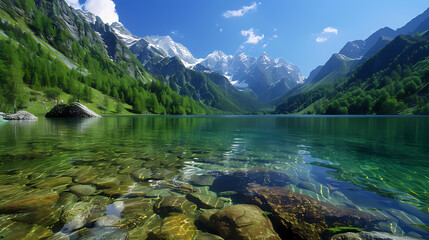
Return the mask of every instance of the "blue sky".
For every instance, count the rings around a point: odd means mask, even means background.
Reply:
[[[94,0],[87,0],[85,4],[106,17],[105,21],[114,21],[118,16],[120,21],[134,34],[141,37],[148,35],[170,35],[175,41],[183,44],[198,58],[203,58],[215,50],[221,50],[227,54],[235,54],[239,49],[249,55],[258,56],[264,51],[274,58],[283,57],[288,61],[298,66],[304,75],[308,75],[316,66],[324,64],[334,52],[338,52],[347,41],[359,39],[364,39],[380,28],[387,26],[395,29],[402,26],[429,7],[429,2],[425,0],[362,0],[358,1],[346,0],[263,0],[259,1],[237,0],[112,0]],[[72,3],[79,0],[67,0]]]

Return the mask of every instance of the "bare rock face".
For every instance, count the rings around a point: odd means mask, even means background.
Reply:
[[[97,114],[82,104],[77,102],[74,102],[67,105],[65,104],[58,105],[51,109],[45,116],[47,118],[86,118],[97,117],[101,117],[101,116]]]
[[[277,231],[283,236],[290,236],[291,239],[322,239],[323,234],[327,228],[339,226],[352,226],[367,229],[371,229],[376,222],[383,220],[368,213],[352,209],[337,207],[294,192],[285,188],[279,187],[266,187],[255,184],[249,184],[248,189],[252,202],[258,206],[263,210],[272,213],[270,216]]]
[[[281,239],[274,230],[270,221],[263,211],[258,207],[254,205],[240,204],[228,207],[217,212],[210,217],[210,222],[224,239],[245,240],[256,239],[277,240]]]
[[[35,120],[39,119],[32,114],[26,111],[18,111],[18,112],[14,114],[6,115],[4,117],[5,120]]]

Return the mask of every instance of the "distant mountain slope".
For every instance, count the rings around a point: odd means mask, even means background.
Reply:
[[[286,93],[286,95],[275,100],[277,104],[289,97],[297,94],[301,94],[319,87],[331,88],[333,84],[342,82],[349,74],[368,59],[384,48],[387,44],[400,34],[422,32],[429,29],[429,9],[424,12],[409,22],[403,27],[396,30],[387,27],[380,29],[364,40],[358,40],[349,42],[340,50],[339,54],[333,54],[326,64],[318,67],[312,71],[309,77],[303,85],[297,87]]]
[[[342,82],[335,86],[318,88],[288,97],[285,102],[277,106],[276,111],[280,113],[294,113],[301,112],[319,114],[429,114],[429,33],[422,35],[405,36],[401,35],[393,40],[379,52],[370,58]]]
[[[284,94],[304,80],[299,69],[282,58],[273,59],[263,52],[259,58],[248,56],[241,52],[237,52],[234,56],[229,56],[220,51],[214,51],[213,53],[208,55],[200,64],[205,67],[213,70],[228,77],[231,83],[237,88],[243,90],[248,88],[258,95],[260,100],[266,102]]]
[[[143,38],[134,35],[119,22],[115,22],[110,25],[111,30],[125,43],[130,50],[137,42],[140,42],[140,48],[145,41],[146,49],[139,48],[140,51],[153,51],[164,57],[177,57],[187,66],[191,66],[195,65],[198,61],[186,47],[179,43],[173,41],[173,39],[169,36],[147,36]],[[134,47],[134,54],[141,55]]]
[[[204,71],[200,72],[186,68],[182,61],[177,57],[165,58],[156,64],[148,67],[155,74],[163,76],[166,78],[170,87],[181,95],[188,96],[207,105],[226,111],[233,112],[237,112],[256,111],[260,105],[259,101],[246,92],[241,92],[234,88],[224,76],[212,71]]]

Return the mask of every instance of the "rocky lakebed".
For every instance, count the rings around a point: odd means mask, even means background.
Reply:
[[[79,166],[59,176],[42,179],[29,179],[25,184],[11,177],[9,182],[2,179],[0,190],[2,202],[0,206],[1,239],[158,239],[214,239],[382,239],[401,239],[379,231],[389,230],[396,220],[382,215],[362,211],[339,192],[330,192],[329,188],[318,189],[310,183],[302,190],[313,193],[308,195],[330,198],[340,204],[336,206],[296,192],[291,189],[293,180],[287,175],[281,172],[266,170],[235,171],[224,173],[220,172],[204,175],[194,175],[187,182],[176,178],[178,172],[173,169],[155,170],[149,167],[139,167],[113,164],[107,169],[102,169],[95,166]]]

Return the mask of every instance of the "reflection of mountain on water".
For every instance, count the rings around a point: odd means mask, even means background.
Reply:
[[[100,118],[48,118],[46,119],[45,119],[47,127],[45,128],[47,132],[53,133],[54,132],[58,132],[62,134],[61,132],[72,132],[76,131],[81,133],[87,131],[91,126],[100,121]]]

